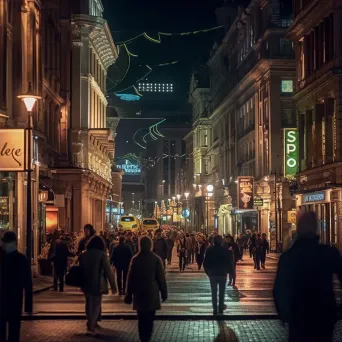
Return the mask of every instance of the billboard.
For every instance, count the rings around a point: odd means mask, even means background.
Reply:
[[[297,173],[298,161],[298,134],[297,129],[293,128],[291,129],[284,129],[284,176],[293,176]]]
[[[249,176],[243,177],[245,176],[242,176],[238,177],[238,184],[237,182],[238,190],[238,209],[252,209],[255,207],[253,206],[254,200],[254,178]]]
[[[119,159],[116,165],[118,168],[124,171],[124,175],[127,176],[139,176],[141,173],[141,168],[139,162],[136,160],[123,159]]]

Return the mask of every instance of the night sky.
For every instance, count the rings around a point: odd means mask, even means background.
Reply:
[[[151,37],[158,38],[158,32],[178,33],[205,29],[217,26],[215,15],[215,8],[220,7],[224,0],[175,0],[171,1],[143,0],[102,0],[105,10],[104,15],[110,27],[114,41],[117,44],[145,32]],[[107,95],[115,97],[113,93],[125,88],[141,77],[144,73],[142,66],[149,65],[153,70],[148,77],[150,82],[172,82],[180,95],[172,101],[178,101],[180,105],[187,102],[191,71],[197,65],[206,61],[212,45],[224,31],[220,30],[194,36],[181,36],[163,37],[162,44],[155,44],[143,38],[139,38],[127,46],[132,53],[137,54],[139,58],[131,58],[131,65],[130,72],[118,87],[114,87]],[[116,146],[116,155],[121,156],[129,152],[139,153],[144,151],[133,143],[132,136],[136,130],[135,127],[149,126],[150,121],[121,120],[117,131]],[[116,78],[120,78],[120,71],[111,68],[108,75],[109,79],[108,87],[115,85]],[[176,65],[160,67],[156,66],[161,63],[173,62],[178,61]],[[125,61],[119,61],[120,68],[124,70]],[[147,96],[143,96],[144,101],[140,100],[139,105],[146,103]],[[168,110],[166,100],[165,105],[161,110]],[[124,93],[132,93],[131,88]]]

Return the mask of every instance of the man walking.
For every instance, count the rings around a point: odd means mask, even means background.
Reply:
[[[6,232],[2,240],[3,242],[3,250],[0,256],[0,267],[1,273],[0,278],[1,282],[0,287],[0,342],[20,342],[20,330],[22,310],[23,300],[23,293],[25,290],[25,312],[32,313],[32,287],[31,266],[25,256],[17,251],[17,239],[14,232]],[[8,335],[6,340],[7,333]]]
[[[224,299],[227,280],[227,274],[231,272],[233,267],[233,262],[231,253],[227,249],[223,247],[223,240],[220,235],[216,235],[213,241],[214,245],[208,248],[205,256],[204,263],[204,269],[210,281],[212,296],[213,314],[215,315],[218,313],[222,314],[225,309]],[[219,306],[217,306],[217,287],[219,287]]]
[[[342,284],[342,262],[341,257],[337,249],[329,246],[320,244],[317,232],[317,218],[315,212],[306,212],[299,217],[297,225],[297,237],[296,241],[292,247],[281,255],[274,287],[274,295],[276,307],[281,320],[289,324],[289,341],[294,342],[315,342],[332,341],[334,325],[337,319],[337,308],[333,283],[333,275],[336,274]]]
[[[126,239],[125,244],[129,246],[130,247],[133,254],[134,256],[137,252],[136,246],[132,239],[133,234],[132,233],[130,230],[126,235]]]
[[[162,232],[161,229],[157,229],[155,232],[155,236],[153,242],[153,251],[161,258],[164,269],[165,271],[166,269],[165,260],[167,259],[168,253],[168,245],[166,241],[161,235]]]
[[[172,253],[174,246],[174,241],[171,236],[170,234],[169,234],[166,240],[168,247],[168,255],[167,257],[168,265],[171,265],[172,257]]]
[[[55,239],[51,244],[51,250],[49,253],[51,262],[53,263],[54,275],[53,273],[54,283],[54,291],[58,291],[58,287],[60,292],[64,292],[64,278],[67,267],[68,261],[68,257],[74,255],[69,252],[68,246],[66,244],[61,238],[60,233],[57,231],[55,235]]]
[[[129,246],[125,244],[125,236],[120,236],[119,240],[119,244],[113,248],[112,254],[110,260],[112,265],[115,267],[116,271],[118,290],[120,296],[125,294],[127,276],[130,262],[133,256],[132,250]]]
[[[139,252],[132,260],[128,274],[127,289],[127,293],[125,299],[125,304],[131,304],[133,300],[133,309],[137,310],[138,320],[138,325],[140,341],[144,342],[148,342],[152,336],[153,328],[153,323],[156,311],[161,309],[160,296],[163,302],[166,301],[168,294],[165,276],[161,260],[156,254],[152,252],[152,248],[153,242],[148,236],[140,237],[139,246]]]

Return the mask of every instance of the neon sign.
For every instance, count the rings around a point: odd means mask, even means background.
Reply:
[[[284,164],[285,176],[295,175],[297,171],[298,161],[298,136],[297,129],[284,129]]]

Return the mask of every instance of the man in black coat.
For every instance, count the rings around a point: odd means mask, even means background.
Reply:
[[[68,246],[66,245],[65,241],[60,238],[58,231],[55,238],[55,239],[51,244],[51,251],[49,252],[50,258],[53,264],[54,268],[54,291],[57,291],[59,286],[60,293],[64,291],[64,278],[67,267],[68,261],[68,257],[74,255],[69,252]]]
[[[214,245],[208,248],[206,254],[203,265],[206,273],[209,277],[212,295],[213,312],[215,316],[218,312],[222,314],[225,308],[224,301],[225,291],[227,280],[227,274],[232,272],[233,266],[233,262],[232,253],[229,252],[228,249],[223,247],[223,240],[221,235],[215,236],[213,241]],[[217,307],[217,286],[219,286],[219,307]]]
[[[6,232],[2,240],[3,242],[3,250],[0,259],[1,264],[0,267],[1,272],[0,297],[0,342],[6,342],[6,336],[8,333],[8,341],[13,342],[20,342],[20,330],[22,310],[23,300],[23,291],[25,291],[25,312],[32,313],[32,287],[31,266],[26,257],[17,251],[17,239],[14,232]]]
[[[133,253],[131,249],[125,242],[125,236],[120,236],[119,240],[119,244],[113,248],[112,254],[110,260],[111,263],[116,269],[117,282],[119,294],[120,296],[125,294],[127,276],[130,262],[133,256]]]
[[[158,255],[161,259],[163,264],[164,270],[166,269],[165,260],[167,259],[168,253],[168,245],[166,241],[161,235],[162,232],[161,229],[159,229],[155,231],[155,234],[153,242],[153,252]]]
[[[80,256],[86,248],[86,246],[90,238],[94,235],[96,235],[96,231],[95,230],[91,224],[86,224],[84,227],[84,238],[82,238],[79,242],[77,253],[77,256]]]
[[[168,265],[171,265],[172,257],[172,253],[174,246],[174,241],[171,236],[170,234],[169,234],[166,240],[168,247],[168,255],[167,257]]]
[[[337,249],[329,246],[320,244],[317,232],[317,219],[315,213],[311,212],[306,212],[300,217],[297,224],[297,239],[293,246],[280,257],[277,274],[274,287],[274,295],[276,307],[281,320],[289,324],[289,341],[294,342],[311,342],[332,341],[333,330],[337,317],[337,308],[333,286],[333,275],[337,274],[342,284],[342,262],[341,257]]]

